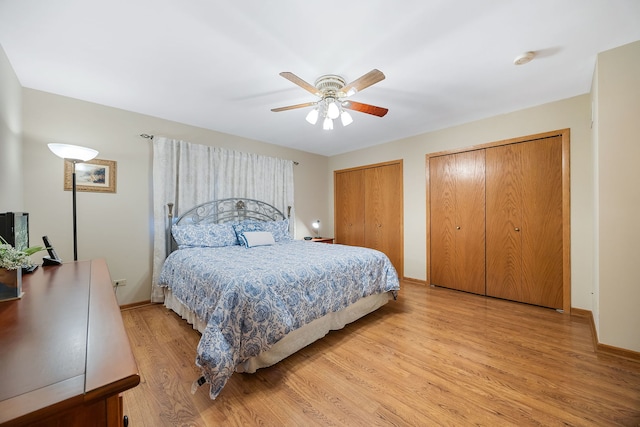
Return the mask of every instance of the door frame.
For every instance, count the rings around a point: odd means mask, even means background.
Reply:
[[[431,285],[430,269],[431,264],[431,236],[430,227],[431,219],[430,210],[431,204],[429,158],[506,145],[559,136],[562,142],[562,195],[563,251],[563,311],[566,315],[571,313],[571,241],[570,176],[570,128],[557,130],[499,141],[425,154],[426,210],[426,284]]]

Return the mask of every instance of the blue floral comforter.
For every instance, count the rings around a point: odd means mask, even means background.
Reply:
[[[202,369],[204,378],[210,383],[210,397],[215,399],[239,364],[269,348],[289,332],[329,313],[340,310],[364,297],[383,292],[399,290],[397,273],[387,257],[379,251],[357,247],[300,241],[285,241],[273,245],[248,248],[237,245],[218,248],[188,248],[175,251],[167,258],[160,276],[160,284],[170,288],[174,296],[208,324],[198,345],[196,362]]]

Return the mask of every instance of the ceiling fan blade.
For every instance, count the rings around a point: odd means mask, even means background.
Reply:
[[[365,104],[352,101],[346,101],[341,104],[343,108],[373,115],[380,117],[384,117],[387,113],[388,109],[368,104]]]
[[[307,102],[309,103],[305,103],[288,106],[271,109],[272,112],[278,112],[307,107],[316,105],[318,103],[316,102]]]
[[[294,74],[290,72],[281,72],[280,74],[281,76],[297,85],[311,93],[317,96],[322,96],[321,92],[314,86],[308,83],[300,78]]]
[[[368,87],[385,79],[385,75],[380,71],[376,69],[374,69],[368,73],[364,75],[340,89],[340,92],[344,92],[345,96],[349,96],[353,94],[352,92],[358,92]]]

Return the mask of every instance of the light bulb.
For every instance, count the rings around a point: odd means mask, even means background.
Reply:
[[[348,112],[343,110],[340,117],[341,117],[341,121],[343,126],[347,126],[353,122],[353,120],[351,116]]]
[[[317,122],[319,114],[319,112],[317,108],[311,110],[306,117],[306,121],[313,125],[315,125]]]
[[[333,120],[327,116],[328,117],[325,117],[323,124],[323,129],[326,130],[333,130]]]
[[[340,110],[336,102],[335,101],[331,101],[328,105],[327,110],[327,115],[330,119],[334,119],[338,118],[340,114]]]

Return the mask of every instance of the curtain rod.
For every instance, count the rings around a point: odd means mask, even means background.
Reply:
[[[143,138],[153,140],[154,136],[155,135],[145,134],[147,133],[143,133],[139,135],[139,136]],[[299,162],[295,161],[293,161],[294,165],[299,165]]]

